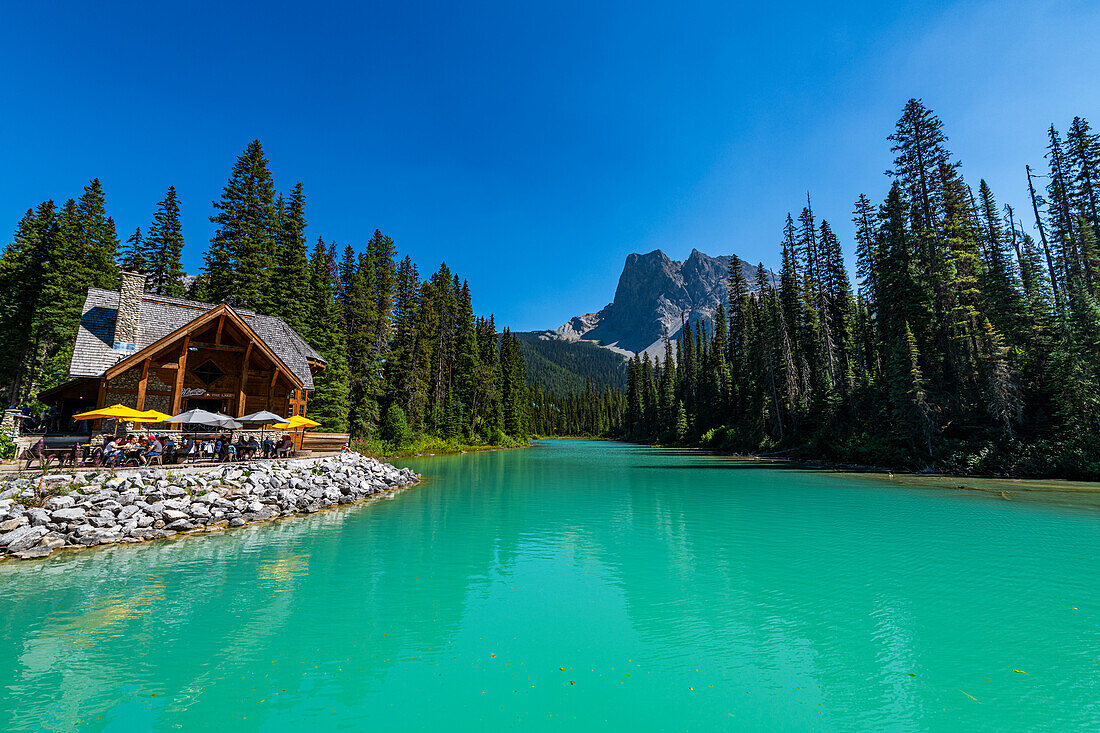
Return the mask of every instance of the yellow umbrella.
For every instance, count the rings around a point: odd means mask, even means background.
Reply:
[[[284,423],[275,424],[273,427],[277,429],[295,429],[309,427],[315,427],[320,426],[320,423],[312,420],[303,416],[294,416]]]
[[[74,415],[73,418],[79,420],[112,418],[118,420],[130,422],[146,422],[155,421],[150,419],[148,413],[136,410],[119,404],[116,404],[111,406]]]
[[[135,418],[134,422],[162,422],[170,419],[172,417],[165,413],[154,410],[147,410],[144,417],[140,419]]]

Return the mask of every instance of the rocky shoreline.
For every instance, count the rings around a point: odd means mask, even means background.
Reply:
[[[76,475],[13,479],[0,483],[0,560],[43,558],[60,549],[80,549],[108,544],[145,542],[187,534],[209,533],[355,502],[419,482],[420,477],[410,469],[400,469],[354,452],[329,458],[284,460],[214,466],[197,470],[147,467],[138,471],[85,473]]]

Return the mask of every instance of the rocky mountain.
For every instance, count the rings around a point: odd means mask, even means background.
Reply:
[[[659,249],[647,254],[631,254],[627,258],[612,302],[599,311],[575,317],[556,329],[538,334],[544,340],[589,341],[621,353],[646,352],[652,356],[664,354],[663,338],[666,332],[673,340],[680,334],[684,322],[704,322],[710,330],[719,302],[728,307],[727,273],[732,258],[728,256],[711,257],[694,249],[684,262],[672,260]],[[757,280],[757,267],[742,262],[742,269],[751,289]],[[775,282],[776,275],[768,270],[765,276]]]

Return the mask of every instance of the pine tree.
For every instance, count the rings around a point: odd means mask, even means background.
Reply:
[[[1027,175],[1029,195],[1031,201],[1036,227],[1040,235],[1040,240],[1051,286],[1055,304],[1060,305],[1063,301],[1061,297],[1059,278],[1059,272],[1055,265],[1051,247],[1046,235],[1043,220],[1039,208],[1039,199],[1035,191],[1030,165],[1026,165],[1025,170]]]
[[[960,164],[953,161],[946,147],[947,138],[942,129],[942,121],[918,99],[911,99],[906,103],[902,116],[898,121],[894,132],[888,139],[894,143],[890,151],[896,154],[893,168],[888,172],[896,181],[911,218],[912,230],[919,235],[934,228],[943,215],[945,178],[954,173]]]
[[[1024,320],[1024,301],[1021,295],[1021,286],[1011,265],[1007,249],[1006,237],[1002,229],[997,207],[991,191],[983,178],[979,190],[981,215],[986,235],[987,267],[983,288],[988,304],[989,318],[999,334],[1009,334],[1012,344],[1020,344],[1022,339],[1026,339],[1029,330]]]
[[[145,256],[146,247],[140,226],[135,231],[127,240],[120,254],[120,265],[122,269],[131,272],[145,272],[147,267]]]
[[[421,298],[422,312],[418,317],[425,334],[424,350],[426,358],[422,371],[427,397],[426,404],[430,426],[441,425],[445,401],[453,379],[455,326],[457,319],[457,307],[450,269],[443,262],[427,283],[423,283]]]
[[[395,247],[392,239],[376,229],[367,246],[366,255],[370,261],[373,273],[372,291],[374,299],[373,310],[374,320],[370,327],[377,351],[384,356],[388,350],[392,321],[394,290],[396,283]]]
[[[676,426],[676,404],[677,368],[671,340],[666,331],[664,335],[664,353],[659,390],[660,415],[659,420],[659,432],[665,435],[673,434]]]
[[[369,436],[381,415],[382,365],[372,330],[375,318],[373,263],[365,254],[357,257],[349,244],[340,268],[342,286],[340,299],[343,311],[350,373],[350,429],[353,436]]]
[[[690,430],[687,414],[682,401],[678,401],[676,406],[675,429],[675,436],[677,441],[682,442],[688,437]]]
[[[220,199],[212,204],[219,213],[209,218],[217,227],[206,256],[207,291],[211,300],[266,312],[274,309],[274,302],[280,296],[269,287],[269,264],[274,260],[277,218],[274,183],[260,142],[254,139],[238,158]]]
[[[419,390],[417,380],[420,352],[418,345],[419,331],[416,320],[420,308],[419,299],[419,279],[417,270],[410,257],[406,256],[398,269],[394,314],[394,334],[391,357],[386,363],[386,382],[390,389],[390,399],[401,406],[407,415],[415,412],[423,404],[423,393]],[[496,351],[495,334],[492,347]]]
[[[853,387],[854,376],[852,358],[853,345],[852,340],[854,297],[843,258],[841,244],[825,220],[821,223],[822,271],[823,289],[826,294],[824,323],[829,324],[829,333],[835,366],[835,381],[838,391],[838,398],[848,395]]]
[[[528,408],[525,364],[515,336],[506,328],[502,334],[500,355],[501,371],[501,394],[504,416],[505,432],[510,436],[523,439],[527,436]]]
[[[79,226],[80,267],[84,270],[88,285],[108,289],[117,289],[119,285],[119,273],[116,261],[119,243],[113,219],[107,215],[105,195],[98,177],[86,185],[76,204]]]
[[[43,265],[44,275],[41,285],[41,293],[31,326],[33,349],[25,386],[28,393],[59,383],[66,378],[86,288],[106,278],[93,271],[89,258],[90,242],[87,236],[80,207],[73,199],[69,199],[60,211]],[[93,221],[99,218],[93,213]]]
[[[1073,196],[1077,210],[1094,226],[1100,225],[1100,147],[1100,134],[1092,133],[1087,121],[1080,117],[1074,117],[1066,136],[1066,150],[1069,160],[1069,173],[1072,178]]]
[[[730,408],[736,413],[744,408],[744,395],[741,386],[747,374],[747,367],[749,327],[747,309],[749,305],[749,289],[744,274],[742,261],[733,254],[727,275],[729,308],[728,315],[728,352],[731,387]]]
[[[306,239],[305,198],[302,185],[299,181],[292,191],[288,202],[278,208],[278,240],[271,287],[284,295],[272,302],[272,313],[280,317],[299,333],[306,331],[311,297],[309,291],[311,278]]]
[[[1055,406],[1064,433],[1079,440],[1083,436],[1095,436],[1100,427],[1100,370],[1097,366],[1095,355],[1100,352],[1100,304],[1082,288],[1074,287],[1069,294],[1068,317],[1059,321],[1057,338],[1051,358],[1049,374]]]
[[[462,427],[468,438],[477,430],[476,419],[479,411],[484,405],[484,396],[479,389],[479,380],[481,368],[480,352],[477,337],[477,330],[468,283],[464,281],[456,294],[457,306],[455,348],[455,376],[453,393],[462,406],[466,421]]]
[[[148,291],[167,296],[181,297],[186,293],[183,281],[184,272],[181,263],[181,256],[184,244],[180,214],[179,200],[174,186],[170,186],[165,197],[158,205],[153,224],[149,229],[146,245],[145,265],[149,275],[146,287]]]
[[[412,435],[408,425],[406,415],[400,406],[395,403],[389,406],[383,418],[380,428],[380,435],[382,439],[387,441],[399,448],[411,443]]]
[[[0,301],[0,336],[6,346],[0,354],[0,375],[7,390],[7,404],[16,404],[29,393],[28,386],[36,354],[32,332],[41,301],[45,276],[49,269],[49,255],[57,232],[56,207],[52,200],[41,203],[34,210],[28,209],[18,224],[12,242],[6,247],[0,260],[0,291],[4,296]]]
[[[904,324],[903,339],[894,348],[894,357],[890,362],[894,368],[890,377],[891,399],[898,425],[902,426],[901,437],[912,442],[915,448],[923,449],[930,457],[932,450],[933,412],[927,400],[924,381],[920,367],[920,357],[916,341],[908,324]]]
[[[873,303],[876,298],[876,265],[879,259],[877,248],[878,233],[875,223],[875,212],[870,200],[861,193],[855,205],[852,221],[856,228],[856,240],[857,274],[860,279],[859,295],[867,301]]]
[[[333,432],[344,432],[348,430],[349,392],[345,337],[343,331],[343,315],[336,297],[335,278],[335,265],[322,239],[318,238],[311,261],[311,306],[310,319],[311,327],[307,333],[307,339],[311,345],[326,361],[326,368],[314,377],[315,388],[309,400],[310,417],[320,423],[323,429]]]
[[[1059,278],[1065,283],[1067,291],[1074,288],[1083,275],[1077,248],[1074,224],[1075,218],[1072,212],[1069,163],[1065,155],[1059,134],[1052,124],[1048,130],[1048,148],[1047,157],[1050,169],[1048,192],[1048,209],[1051,234],[1056,246],[1055,262],[1060,271]]]

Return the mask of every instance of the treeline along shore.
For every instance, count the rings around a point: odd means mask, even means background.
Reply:
[[[664,359],[632,358],[627,390],[545,396],[534,410],[534,430],[539,433],[610,435],[637,441],[704,446],[747,453],[771,453],[836,462],[965,473],[1100,479],[1100,195],[1100,138],[1083,118],[1073,118],[1064,134],[1050,126],[1044,170],[1021,165],[1020,189],[1028,198],[1025,212],[999,204],[984,179],[974,188],[963,178],[940,119],[918,99],[909,100],[889,140],[895,157],[886,198],[877,204],[860,194],[853,209],[857,282],[853,289],[834,228],[807,202],[797,217],[788,215],[781,233],[779,283],[765,277],[746,283],[736,256],[730,269],[728,308],[720,307],[712,325],[688,322],[677,336],[666,340]]]

